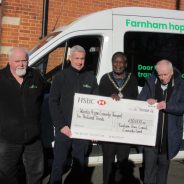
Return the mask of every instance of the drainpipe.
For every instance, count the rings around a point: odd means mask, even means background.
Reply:
[[[43,8],[42,23],[42,30],[41,34],[40,39],[44,38],[47,34],[48,19],[48,14],[49,0],[43,0]]]
[[[180,10],[180,0],[176,0],[176,10]]]
[[[1,39],[2,25],[2,15],[3,17],[2,13],[3,9],[2,4],[2,0],[0,0],[0,54],[1,52],[1,40],[3,39]]]

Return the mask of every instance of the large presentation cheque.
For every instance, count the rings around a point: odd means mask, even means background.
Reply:
[[[72,134],[72,138],[76,138],[83,139],[103,141],[114,142],[135,144],[142,145],[147,145],[154,146],[156,141],[156,137],[158,117],[158,111],[155,105],[149,105],[147,102],[135,100],[131,100],[123,99],[119,101],[112,100],[112,98],[108,97],[99,96],[93,95],[87,95],[75,93],[74,102],[72,121],[71,128]]]

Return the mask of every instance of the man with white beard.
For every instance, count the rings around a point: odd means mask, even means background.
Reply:
[[[4,69],[0,70],[0,183],[7,184],[17,184],[21,182],[18,179],[18,167],[21,159],[25,168],[26,178],[26,182],[30,184],[40,184],[43,172],[43,154],[42,147],[40,139],[40,116],[41,106],[43,98],[43,92],[44,82],[42,77],[38,71],[34,70],[28,66],[28,55],[27,51],[23,48],[14,48],[10,50],[8,57],[8,65]]]

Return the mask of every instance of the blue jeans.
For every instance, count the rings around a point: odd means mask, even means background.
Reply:
[[[42,141],[38,140],[34,142],[29,144],[14,144],[1,141],[0,142],[0,183],[7,184],[17,184],[19,183],[18,176],[19,175],[18,170],[21,160],[22,160],[25,170],[26,176],[26,180],[28,184],[41,184],[41,181],[43,173],[43,152],[41,142]]]

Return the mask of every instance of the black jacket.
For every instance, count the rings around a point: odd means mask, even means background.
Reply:
[[[100,95],[106,96],[109,97],[113,94],[118,94],[119,91],[118,91],[110,80],[108,76],[108,74],[104,74],[101,79],[100,82],[99,87],[99,91]],[[128,99],[136,99],[136,98],[138,94],[138,85],[136,77],[132,74],[131,75],[129,80],[122,91],[123,97],[123,98]],[[115,83],[113,76],[111,71],[109,74]],[[128,73],[126,73],[126,76],[125,81],[128,76]]]
[[[72,114],[74,97],[74,93],[91,94],[97,93],[97,82],[95,77],[91,72],[83,71],[78,71],[73,68],[70,65],[70,67],[60,72],[56,75],[54,79],[51,87],[49,100],[50,110],[51,115],[54,125],[55,126],[57,130],[67,125],[68,126],[70,127],[71,123]]]
[[[10,71],[9,65],[5,68],[0,71],[0,140],[13,143],[27,143],[35,139],[39,136],[40,132],[40,125],[39,123],[41,106],[43,94],[43,79],[40,74],[36,71],[30,68],[27,69],[27,73],[21,86],[13,76]]]

